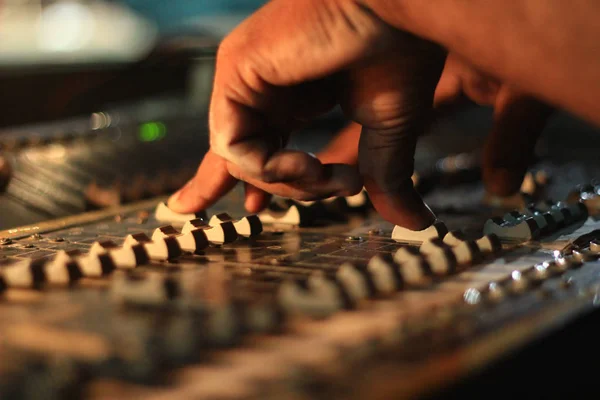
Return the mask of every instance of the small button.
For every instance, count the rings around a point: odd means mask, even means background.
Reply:
[[[473,305],[479,304],[482,300],[483,298],[483,294],[476,288],[469,288],[464,292],[463,297],[464,301],[468,304]]]
[[[572,256],[577,260],[581,262],[586,262],[593,261],[598,259],[599,255],[594,252],[590,251],[582,250],[573,250],[572,252]]]
[[[595,239],[590,242],[590,251],[591,251],[598,254],[600,253],[600,240],[596,239]]]
[[[501,283],[505,285],[511,293],[516,294],[520,294],[524,292],[529,286],[529,282],[527,278],[523,276],[521,272],[516,270],[509,275],[510,276],[501,282]]]
[[[504,299],[506,295],[504,289],[496,282],[490,282],[487,286],[484,292],[486,300],[491,302],[496,303]]]
[[[552,273],[552,267],[551,269],[552,264],[548,262],[544,262],[535,265],[529,269],[523,272],[523,275],[528,279],[532,281],[539,282],[548,278]]]

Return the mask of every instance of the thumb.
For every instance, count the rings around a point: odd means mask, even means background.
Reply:
[[[350,90],[345,108],[355,121],[363,126],[359,144],[359,169],[370,197],[376,210],[387,220],[397,225],[416,230],[424,229],[434,221],[435,216],[414,188],[411,178],[414,167],[414,155],[418,136],[422,134],[428,127],[433,109],[433,100],[435,89],[444,65],[444,52],[435,45],[407,35],[406,40],[393,56],[353,71],[349,72]]]

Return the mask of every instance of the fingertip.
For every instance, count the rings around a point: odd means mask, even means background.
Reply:
[[[236,185],[237,181],[228,173],[225,162],[222,158],[209,151],[205,156],[200,165],[194,177],[189,181],[178,191],[169,198],[167,202],[168,207],[172,210],[179,213],[186,213],[202,211],[209,207],[228,192]]]
[[[365,185],[370,199],[378,213],[386,220],[396,225],[413,230],[422,230],[434,223],[436,217],[432,210],[427,205],[413,187],[411,182],[407,183],[405,188],[395,193],[387,193],[383,191],[371,180],[366,180]]]
[[[250,184],[245,183],[245,199],[244,206],[246,210],[250,213],[257,213],[263,210],[267,207],[269,203],[271,198],[270,194]]]
[[[185,202],[182,202],[180,199],[183,193],[185,199],[186,195],[185,194],[186,188],[192,184],[191,179],[189,182],[176,192],[172,195],[171,195],[167,201],[168,208],[175,212],[180,213],[184,213],[188,212]]]

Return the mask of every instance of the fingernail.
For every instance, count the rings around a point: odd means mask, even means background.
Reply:
[[[179,202],[179,198],[181,194],[182,190],[179,190],[171,196],[169,198],[167,202],[167,206],[174,211],[178,206]]]
[[[191,186],[192,182],[192,180],[190,180],[180,189],[172,195],[171,195],[167,201],[167,206],[172,210],[176,212],[180,211],[184,207],[181,203],[180,199],[184,191]]]

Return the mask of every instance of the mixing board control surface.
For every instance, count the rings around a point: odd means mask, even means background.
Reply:
[[[449,232],[436,239],[401,242],[392,239],[393,227],[362,207],[353,212],[344,199],[323,203],[286,205],[319,216],[303,227],[245,215],[241,199],[236,192],[209,212],[205,220],[184,221],[166,212],[158,199],[0,232],[0,286],[3,298],[0,302],[0,391],[2,397],[34,399],[65,395],[91,399],[138,398],[154,399],[315,398],[396,398],[427,394],[530,341],[560,323],[595,308],[600,289],[600,223],[591,215],[572,216],[548,233],[517,242],[493,235],[483,236],[486,220],[502,224],[485,209],[470,215],[468,225],[460,215],[438,214]],[[531,218],[522,213],[502,216],[523,221]]]

